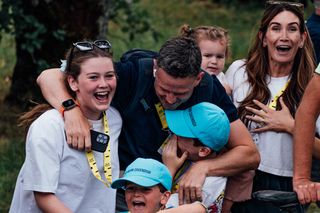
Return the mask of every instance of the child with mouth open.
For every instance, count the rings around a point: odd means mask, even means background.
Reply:
[[[177,208],[166,209],[166,204],[171,194],[172,180],[171,174],[166,166],[158,161],[153,159],[138,158],[128,166],[125,171],[123,177],[116,180],[110,186],[115,189],[122,188],[125,190],[125,198],[130,213],[154,213],[160,211],[163,213],[194,212],[204,213],[206,210],[200,202],[181,206]]]

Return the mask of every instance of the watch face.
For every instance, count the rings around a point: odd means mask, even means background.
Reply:
[[[75,105],[75,103],[73,99],[69,99],[65,101],[62,103],[62,104],[65,109],[73,108]]]

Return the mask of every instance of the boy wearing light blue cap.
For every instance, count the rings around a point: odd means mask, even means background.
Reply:
[[[154,213],[160,211],[164,213],[174,213],[185,212],[191,210],[191,212],[198,212],[200,213],[205,212],[205,208],[200,203],[194,204],[184,205],[174,209],[169,209],[165,210],[165,206],[169,198],[172,185],[172,178],[170,172],[166,166],[158,161],[153,159],[138,158],[128,166],[125,171],[123,177],[116,180],[110,186],[115,189],[121,188],[125,189],[125,197],[128,208],[131,213]]]
[[[165,110],[166,120],[170,130],[177,136],[172,136],[162,151],[163,161],[169,169],[174,178],[174,183],[173,190],[177,189],[179,181],[183,174],[193,162],[209,158],[213,158],[218,155],[218,154],[228,142],[230,131],[230,126],[228,118],[222,109],[213,104],[205,102],[203,102],[184,110]],[[221,212],[222,205],[227,178],[223,177],[206,177],[202,190],[202,195],[199,197],[210,212]],[[171,196],[166,206],[174,206],[172,207],[179,206],[178,193],[171,194]]]
[[[169,171],[166,166],[156,160],[152,159],[138,158],[128,166],[125,171],[123,177],[116,180],[112,183],[111,187],[116,189],[121,188],[125,189],[125,195],[127,206],[131,213],[139,212],[156,212],[159,210],[164,209],[166,203],[169,198],[172,184],[172,178]]]

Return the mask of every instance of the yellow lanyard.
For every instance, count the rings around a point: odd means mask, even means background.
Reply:
[[[109,140],[106,151],[103,153],[104,157],[103,156],[104,166],[104,174],[107,181],[104,181],[101,176],[98,169],[94,155],[93,150],[86,152],[86,156],[91,170],[93,175],[99,180],[104,183],[107,187],[109,187],[112,181],[112,177],[111,158],[111,150],[110,146],[111,142]],[[105,112],[103,112],[103,125],[105,134],[109,134],[109,130],[107,118]]]
[[[162,105],[160,104],[162,103],[159,103],[155,104],[156,109],[160,120],[162,125],[162,129],[164,130],[168,128],[168,125],[165,117],[165,113]]]
[[[173,186],[171,190],[172,193],[174,193],[177,191],[178,187],[178,181],[179,181],[181,177],[189,167],[191,164],[191,162],[189,161],[185,161],[184,163],[177,172],[174,178],[173,179]],[[155,104],[155,105],[157,112],[158,115],[162,125],[162,129],[164,130],[168,129],[168,125],[165,117],[165,113],[162,105],[159,103]],[[161,151],[159,152],[162,152],[163,147],[167,144],[171,135],[169,135],[163,143],[160,148]]]
[[[290,81],[288,81],[283,87],[275,96],[271,101],[268,106],[270,108],[276,110],[277,102],[278,99],[283,93],[287,87]]]
[[[186,172],[191,165],[191,161],[187,160],[186,160],[182,166],[180,168],[175,175],[173,179],[173,185],[171,189],[171,193],[175,193],[178,189],[179,185],[179,183],[178,183],[183,174]]]

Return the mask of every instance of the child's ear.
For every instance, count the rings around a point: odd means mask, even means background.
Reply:
[[[200,148],[198,153],[199,157],[205,157],[209,155],[210,153],[211,155],[211,149],[207,147],[204,146]]]
[[[165,191],[162,195],[160,201],[161,206],[165,206],[168,201],[170,197],[171,193],[170,191]]]

